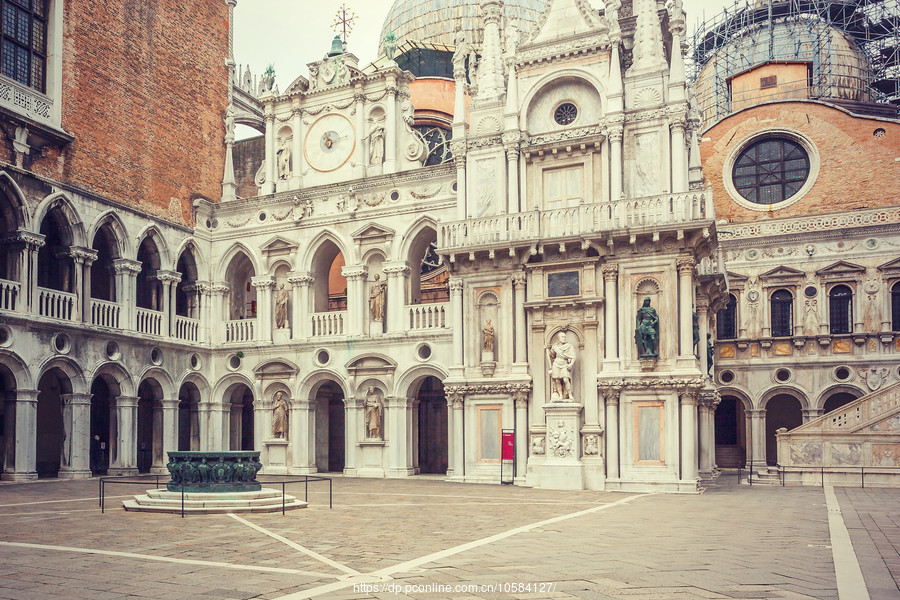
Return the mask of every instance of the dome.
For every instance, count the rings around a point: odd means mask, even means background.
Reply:
[[[470,36],[470,42],[480,45],[483,35],[481,13],[478,0],[395,0],[384,22],[379,43],[379,55],[387,33],[394,32],[398,46],[406,41],[453,47],[457,30],[476,33],[473,40]],[[505,22],[516,22],[520,31],[527,33],[538,20],[546,4],[546,0],[504,0],[504,14]]]

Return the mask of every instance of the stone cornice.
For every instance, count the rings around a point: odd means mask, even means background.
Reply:
[[[734,240],[741,240],[742,244],[751,244],[766,245],[771,243],[771,237],[804,235],[804,242],[820,239],[846,236],[848,228],[860,228],[856,231],[869,231],[865,228],[872,228],[871,233],[891,233],[900,231],[900,207],[888,207],[884,208],[812,216],[760,221],[754,223],[728,224],[723,231],[718,232],[720,242],[726,244]]]

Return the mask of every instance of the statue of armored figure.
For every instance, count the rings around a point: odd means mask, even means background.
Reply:
[[[649,297],[645,297],[643,301],[643,305],[638,309],[636,317],[636,325],[634,337],[640,359],[655,359],[659,357],[659,320],[657,312],[651,305],[651,301]]]
[[[551,401],[572,401],[572,370],[576,360],[574,347],[567,340],[566,331],[560,331],[557,337],[557,342],[547,347],[548,357],[550,361]]]

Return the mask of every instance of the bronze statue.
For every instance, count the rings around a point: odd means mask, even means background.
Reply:
[[[643,301],[643,305],[638,309],[636,317],[635,339],[640,359],[649,358],[654,359],[659,357],[659,320],[657,312],[650,304],[651,301],[649,297],[645,297]]]

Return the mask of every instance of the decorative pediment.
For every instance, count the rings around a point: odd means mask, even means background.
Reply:
[[[396,233],[395,231],[375,223],[371,223],[352,233],[352,238],[361,244],[376,244],[390,241]]]
[[[600,25],[600,21],[587,0],[550,0],[545,7],[528,41],[522,47],[533,44],[539,44],[595,31]]]
[[[262,247],[263,254],[267,256],[270,255],[290,254],[297,249],[298,245],[295,243],[281,236],[275,236],[265,243]]]
[[[354,375],[360,375],[366,373],[375,373],[392,372],[396,369],[397,365],[396,361],[385,355],[381,354],[369,354],[352,360],[345,365],[348,372]]]
[[[307,91],[309,87],[309,80],[301,75],[296,78],[288,87],[285,91],[285,94],[289,94],[297,92],[302,92]]]
[[[785,266],[779,266],[760,275],[759,279],[766,282],[777,281],[789,281],[802,279],[806,277],[806,273],[800,270]]]
[[[887,275],[895,276],[900,275],[900,258],[898,258],[878,266],[877,269]]]
[[[816,275],[824,280],[843,279],[855,279],[857,275],[865,274],[866,267],[842,260],[817,271]]]
[[[284,359],[277,359],[261,363],[254,368],[253,371],[257,379],[261,380],[268,379],[286,379],[294,377],[299,372],[299,367],[291,361]]]
[[[730,288],[738,290],[742,290],[746,285],[749,277],[741,274],[730,271],[726,271],[726,277]]]

